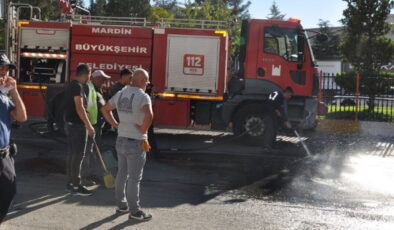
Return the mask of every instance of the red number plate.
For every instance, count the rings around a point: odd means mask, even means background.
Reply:
[[[183,73],[186,75],[200,75],[200,76],[204,75],[204,55],[185,54],[184,56],[183,67]]]

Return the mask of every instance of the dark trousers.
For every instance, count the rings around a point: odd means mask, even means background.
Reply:
[[[14,165],[14,160],[12,157],[8,157],[2,158],[0,156],[0,210],[0,223],[2,222],[6,215],[13,199],[16,193],[16,177]]]
[[[92,137],[88,137],[86,152],[84,159],[82,163],[81,172],[81,177],[84,179],[90,179],[100,177],[102,173],[102,167],[96,155],[96,150],[94,147],[94,145]],[[98,124],[94,125],[95,130],[96,134],[95,136],[95,140],[98,146],[101,147],[102,128],[103,124],[101,123],[102,124]]]
[[[74,187],[80,185],[80,175],[82,163],[85,156],[86,151],[88,134],[86,129],[84,125],[80,124],[74,124],[66,123],[66,131],[68,142],[68,150],[67,167],[67,171],[68,183],[72,183]]]

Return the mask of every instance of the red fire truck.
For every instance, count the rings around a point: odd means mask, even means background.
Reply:
[[[121,69],[142,67],[150,71],[151,81],[155,87],[154,94],[156,98],[154,105],[155,125],[160,127],[187,128],[202,126],[223,130],[231,127],[236,135],[241,134],[264,141],[273,134],[274,120],[266,107],[266,98],[269,93],[290,86],[295,90],[295,96],[289,103],[289,115],[292,122],[300,128],[308,129],[315,127],[319,81],[313,55],[304,31],[299,21],[292,19],[286,21],[253,19],[242,21],[240,54],[238,61],[229,61],[230,34],[223,28],[227,22],[198,20],[191,21],[175,20],[164,20],[154,23],[149,23],[143,18],[128,18],[81,16],[75,15],[64,17],[59,21],[42,21],[32,16],[39,9],[26,5],[10,5],[8,15],[9,54],[18,67],[15,75],[18,80],[18,86],[30,116],[46,116],[47,105],[55,95],[62,91],[65,84],[73,79],[77,65],[85,62],[94,70],[102,70],[113,77],[107,87],[118,80]],[[28,20],[20,20],[19,15],[26,9],[31,16]]]

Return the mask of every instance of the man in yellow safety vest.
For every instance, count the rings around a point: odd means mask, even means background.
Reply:
[[[89,120],[95,129],[96,132],[95,139],[98,144],[101,142],[102,127],[104,126],[104,120],[100,112],[101,107],[105,105],[105,101],[103,95],[102,89],[105,82],[111,78],[103,70],[97,70],[91,74],[91,80],[86,83],[85,89],[85,93],[87,96],[87,111]],[[98,179],[100,169],[99,165],[96,160],[96,156],[92,150],[93,141],[89,139],[87,146],[87,152],[83,165],[81,174],[82,176],[82,183],[88,186],[94,184],[94,181]]]

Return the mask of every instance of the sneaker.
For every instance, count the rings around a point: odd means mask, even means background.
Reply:
[[[72,183],[67,183],[66,186],[65,191],[69,193],[72,193],[73,191],[73,187]]]
[[[141,211],[138,211],[134,213],[129,215],[129,219],[134,219],[140,221],[148,221],[152,219],[152,215],[151,214],[147,214],[144,212],[140,210]]]
[[[127,207],[119,207],[116,209],[116,213],[119,214],[124,214],[129,212],[129,208]]]
[[[84,196],[88,196],[92,195],[92,192],[86,189],[84,186],[80,185],[77,187],[73,187],[73,189],[72,194],[75,195]]]
[[[85,186],[93,186],[97,184],[94,180],[88,179],[82,179],[81,184]]]

